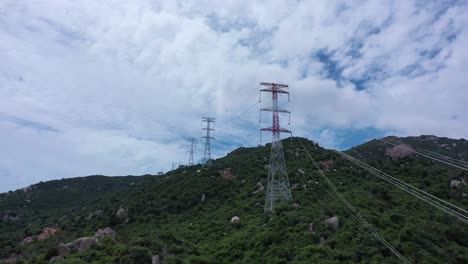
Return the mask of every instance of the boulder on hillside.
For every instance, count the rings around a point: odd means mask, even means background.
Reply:
[[[100,241],[107,238],[114,240],[116,236],[116,232],[109,227],[105,227],[107,228],[97,230],[94,235],[95,238],[99,241]]]
[[[462,182],[458,180],[451,180],[450,183],[450,187],[454,189],[458,188],[461,184]]]
[[[319,164],[322,169],[326,171],[330,170],[333,166],[333,160],[327,160],[323,161],[320,161]]]
[[[72,242],[66,244],[64,245],[72,251],[70,252],[83,252],[89,249],[91,246],[96,244],[97,243],[97,239],[94,237],[81,237],[83,238],[79,238]]]
[[[63,258],[59,256],[56,256],[52,257],[49,261],[49,263],[58,262],[60,262]]]
[[[239,224],[240,222],[240,217],[236,216],[232,217],[230,222],[234,224]]]
[[[236,176],[231,173],[231,168],[228,168],[220,171],[221,177],[225,180],[231,181],[237,178],[236,177]]]
[[[82,238],[79,238],[71,242],[65,244],[66,247],[70,249],[70,251],[75,252],[79,247],[81,243]]]
[[[120,207],[117,212],[116,215],[116,217],[122,222],[126,222],[124,223],[128,222],[128,210],[124,208]]]
[[[69,248],[64,244],[61,243],[57,248],[57,253],[59,257],[64,257],[70,254],[71,252],[70,248]]]
[[[159,255],[152,255],[152,264],[161,264],[161,259]]]
[[[97,239],[94,237],[83,237],[85,238],[81,238],[81,242],[77,250],[78,253],[84,252],[91,248],[91,246],[96,245],[97,243]]]
[[[339,221],[338,217],[334,216],[334,217],[329,218],[325,220],[325,224],[330,228],[335,231],[339,228]]]
[[[116,232],[109,227],[105,227],[107,228],[97,230],[93,237],[85,237],[79,238],[71,242],[64,244],[60,244],[57,249],[58,255],[62,257],[66,256],[73,252],[85,252],[94,245],[95,245],[100,241],[107,238],[114,240],[116,236]]]
[[[322,245],[326,244],[326,239],[322,236],[321,238],[320,236],[319,244]]]

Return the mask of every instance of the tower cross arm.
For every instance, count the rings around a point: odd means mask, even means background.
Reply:
[[[288,133],[292,134],[293,133],[289,130],[282,128],[276,129],[273,127],[268,127],[266,128],[262,128],[259,130],[264,131],[278,132],[283,133]]]
[[[274,86],[284,88],[288,88],[288,85],[284,84],[271,83],[265,82],[261,82],[260,85],[270,86]]]
[[[262,111],[266,111],[275,112],[288,113],[290,114],[291,112],[284,109],[274,109],[270,107],[268,108],[263,108],[259,110]]]
[[[278,93],[289,94],[289,92],[279,89],[274,89],[269,88],[265,89],[262,89],[259,91],[264,92],[273,92]]]

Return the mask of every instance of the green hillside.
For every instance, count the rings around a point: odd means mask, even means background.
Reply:
[[[20,191],[0,196],[0,212],[13,211],[20,219],[1,223],[0,253],[4,258],[14,253],[26,263],[45,263],[58,254],[57,248],[60,243],[67,243],[82,237],[90,237],[99,229],[109,227],[116,231],[116,239],[105,239],[84,252],[68,254],[60,263],[151,263],[151,256],[157,255],[166,263],[395,263],[399,260],[360,225],[331,193],[316,171],[296,138],[283,140],[293,197],[292,203],[280,205],[270,218],[263,213],[265,191],[259,186],[266,185],[270,146],[236,149],[225,157],[214,161],[212,167],[203,170],[199,165],[177,169],[161,176],[96,178],[97,184],[89,177],[48,182],[37,185],[37,189],[27,192]],[[343,195],[375,229],[406,257],[414,263],[468,263],[468,233],[465,225],[369,174],[329,151],[312,142],[302,139],[313,158],[322,163],[325,172]],[[388,147],[377,141],[373,141],[347,151],[351,155],[368,161],[377,168],[455,204],[467,208],[466,186],[450,187],[450,180],[468,178],[468,173],[413,155],[395,159],[385,154]],[[460,158],[468,153],[468,146],[464,140],[442,139],[456,146],[456,150],[444,147],[445,154]],[[26,236],[41,232],[42,227],[56,227],[58,232],[43,241],[21,242]],[[334,216],[339,218],[339,228],[335,230],[324,224],[325,220]],[[438,146],[425,140],[422,146],[435,150]],[[240,217],[240,222],[230,223],[233,216]],[[62,190],[64,185],[69,185],[67,191]],[[23,202],[29,197],[32,202]],[[76,184],[76,190],[69,189]]]

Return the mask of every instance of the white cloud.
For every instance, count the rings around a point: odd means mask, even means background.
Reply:
[[[181,160],[185,152],[179,148],[186,136],[200,136],[200,116],[216,116],[218,145],[215,150],[217,156],[224,154],[231,146],[220,146],[220,141],[254,146],[258,141],[258,104],[248,111],[243,111],[257,102],[259,81],[283,82],[290,84],[292,102],[285,106],[293,111],[291,130],[297,135],[306,135],[312,131],[323,131],[317,136],[326,146],[338,146],[340,141],[332,129],[363,128],[368,127],[397,131],[401,134],[435,134],[462,138],[468,134],[468,112],[465,102],[468,97],[465,78],[468,65],[466,5],[432,2],[421,5],[416,1],[155,1],[146,0],[130,1],[91,0],[79,1],[44,1],[7,0],[0,3],[0,113],[52,127],[59,132],[45,131],[26,124],[16,124],[13,119],[0,119],[2,141],[0,171],[5,182],[0,191],[19,187],[36,181],[95,173],[110,174],[135,174],[152,173],[170,168],[171,162]],[[318,51],[325,51],[338,69],[342,69],[340,82],[323,74],[327,67],[315,57]],[[366,90],[358,91],[349,80],[368,78]]]

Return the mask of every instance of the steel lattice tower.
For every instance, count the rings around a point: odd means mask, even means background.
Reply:
[[[289,85],[272,83],[266,83],[262,82],[260,85],[268,87],[260,90],[260,99],[262,92],[268,92],[272,94],[272,106],[269,108],[264,108],[260,109],[260,122],[261,120],[261,115],[262,111],[268,111],[272,112],[272,126],[270,127],[260,129],[260,137],[262,131],[268,131],[272,132],[272,140],[270,161],[264,210],[267,214],[273,212],[276,202],[285,202],[291,200],[292,196],[289,183],[282,145],[280,137],[280,133],[289,133],[292,135],[291,131],[284,129],[280,127],[279,114],[281,113],[285,113],[289,114],[289,121],[291,113],[289,111],[278,108],[278,94],[287,94],[289,99],[289,92],[285,91]]]
[[[203,165],[211,165],[212,160],[211,157],[211,144],[210,140],[215,138],[211,136],[211,131],[215,131],[213,130],[215,129],[211,128],[210,124],[215,122],[215,118],[207,117],[202,117],[202,122],[206,122],[206,127],[201,129],[206,131],[206,136],[201,137],[205,139],[205,145],[203,161]]]
[[[186,152],[189,152],[189,157],[188,166],[190,166],[194,165],[194,148],[197,141],[195,138],[191,138],[189,139],[190,143],[190,146],[189,144],[190,149]]]

